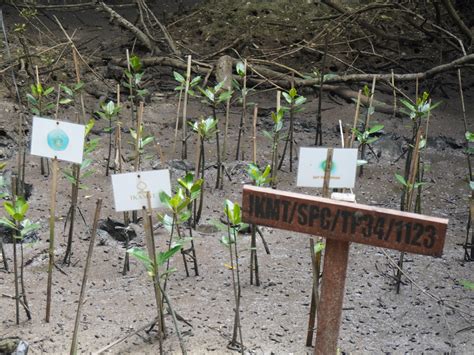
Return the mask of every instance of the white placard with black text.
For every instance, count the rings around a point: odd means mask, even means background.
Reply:
[[[150,192],[151,198],[151,209],[162,207],[159,196],[159,192],[163,191],[169,195],[171,195],[170,173],[168,169],[156,170],[118,174],[112,175],[112,184],[116,212],[139,210],[148,205],[147,198],[147,192]]]
[[[322,188],[324,180],[326,159],[327,157],[327,148],[318,148],[302,147],[300,149],[298,169],[297,180],[297,186],[302,187],[311,187]],[[329,184],[329,188],[353,188],[355,184],[356,171],[357,165],[357,149],[341,149],[333,149],[333,154]]]
[[[85,125],[76,124],[34,116],[33,118],[31,148],[31,154],[48,158],[56,158],[60,160],[81,164],[83,158],[83,154],[85,134]]]

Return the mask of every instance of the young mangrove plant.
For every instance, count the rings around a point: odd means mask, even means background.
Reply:
[[[20,315],[19,314],[19,305],[22,305],[29,320],[32,318],[27,299],[24,280],[24,269],[23,240],[26,235],[38,229],[40,225],[32,222],[26,218],[26,214],[29,208],[29,205],[23,197],[17,197],[13,192],[11,201],[4,201],[4,209],[8,216],[0,218],[0,224],[11,230],[13,233],[13,259],[15,299],[16,320],[16,324],[19,324]],[[18,265],[17,244],[20,243],[20,270],[18,273]]]
[[[285,158],[289,142],[289,154],[290,172],[294,171],[293,170],[293,155],[294,133],[294,118],[295,114],[303,110],[302,105],[306,102],[306,98],[304,96],[298,95],[297,90],[293,87],[287,92],[282,92],[282,94],[289,107],[284,107],[283,109],[289,112],[289,125],[288,132],[286,136],[285,143],[281,159],[277,169],[281,170],[282,165]]]
[[[199,275],[197,259],[194,243],[192,232],[192,229],[196,227],[195,220],[197,211],[196,210],[197,208],[196,203],[197,199],[201,193],[203,179],[194,180],[194,174],[190,173],[187,173],[184,178],[179,178],[178,182],[182,188],[186,191],[186,196],[189,198],[190,202],[188,206],[188,210],[193,213],[191,216],[185,223],[187,226],[191,240],[191,244],[190,248],[186,249],[182,249],[184,259],[186,256],[190,257],[194,265],[195,276]],[[187,276],[189,276],[188,268],[185,262]]]
[[[256,237],[257,233],[259,233],[265,246],[266,251],[269,254],[268,248],[261,232],[256,224],[253,224],[250,226],[251,230],[251,244],[250,251],[251,249],[250,272],[250,284],[253,284],[254,278],[255,276],[255,285],[260,286],[259,270],[259,266],[257,254],[256,241]],[[260,187],[269,185],[271,181],[270,173],[272,168],[268,164],[262,172],[257,165],[252,163],[248,165],[247,172],[248,176],[251,178],[255,185]]]
[[[163,286],[162,282],[166,282],[170,274],[177,269],[168,269],[164,272],[160,273],[160,269],[164,267],[165,263],[169,263],[170,259],[183,248],[185,240],[177,240],[170,246],[168,250],[164,252],[152,253],[155,256],[150,257],[150,252],[147,253],[145,250],[138,248],[132,248],[128,250],[129,254],[141,262],[145,267],[148,274],[152,280],[154,287],[160,291],[155,293],[158,310],[159,318],[162,313],[163,308],[162,304],[164,299],[168,307],[169,312],[172,316],[174,327],[179,340],[182,353],[186,355],[184,344],[177,321],[177,317],[169,297],[164,286]],[[160,333],[165,333],[165,329],[159,329]],[[160,341],[160,348],[162,345]]]
[[[401,211],[411,211],[417,213],[421,213],[421,198],[423,182],[423,164],[420,158],[420,150],[426,146],[426,139],[423,135],[423,130],[422,125],[429,116],[431,111],[437,107],[441,102],[432,104],[428,93],[424,92],[416,101],[414,104],[404,99],[399,100],[405,107],[400,110],[410,118],[412,125],[412,135],[410,139],[406,153],[405,170],[403,175],[396,176],[396,178],[403,186],[400,205]],[[399,294],[401,281],[404,254],[402,251],[399,258],[396,279],[397,281],[396,290]],[[417,196],[414,198],[414,190],[417,190]],[[413,201],[417,202],[413,205]]]
[[[134,55],[130,57],[127,49],[127,67],[124,71],[125,80],[121,83],[124,87],[129,89],[129,98],[131,110],[131,119],[132,125],[136,119],[135,115],[137,106],[140,101],[144,101],[146,96],[149,95],[149,91],[143,87],[143,79],[144,73],[142,64],[140,59],[138,56]]]
[[[217,135],[217,119],[212,117],[208,117],[207,119],[202,118],[200,121],[197,121],[192,124],[192,128],[199,136],[199,156],[196,168],[200,179],[204,180],[205,170],[205,148],[204,143],[209,141],[213,136]],[[204,197],[204,185],[201,185],[201,192],[199,198],[199,203],[198,208],[194,207],[194,211],[193,226],[197,225],[201,217],[203,205]],[[198,202],[194,202],[195,205]]]
[[[230,263],[227,268],[231,269],[234,298],[235,302],[234,315],[233,333],[229,348],[236,350],[240,350],[243,355],[244,349],[240,316],[240,305],[241,291],[239,267],[239,258],[237,237],[242,224],[241,217],[241,209],[239,204],[226,200],[225,203],[224,210],[227,220],[227,235],[223,236],[220,241],[229,251],[229,259]],[[237,340],[237,336],[239,336],[239,343]]]
[[[380,124],[376,124],[375,126],[369,127],[365,130],[361,132],[357,128],[353,128],[352,131],[356,138],[359,143],[358,149],[360,154],[361,161],[365,163],[365,147],[369,148],[369,149],[376,159],[378,160],[378,157],[371,145],[379,139],[375,134],[384,129],[384,125]],[[363,175],[363,163],[360,167],[359,176]]]
[[[54,91],[54,87],[49,87],[43,88],[43,86],[39,80],[39,76],[37,71],[36,79],[36,83],[31,84],[30,88],[31,92],[26,94],[29,109],[33,114],[41,117],[45,116],[50,115],[55,107],[55,104],[53,96]],[[40,164],[41,174],[45,175],[49,174],[49,166],[48,162],[45,158],[41,157]],[[47,166],[45,169],[45,162],[46,161]]]
[[[247,88],[247,61],[241,62],[239,61],[236,65],[236,71],[242,82],[242,88],[237,80],[232,80],[232,84],[235,90],[240,94],[238,99],[242,106],[242,111],[239,126],[238,138],[237,143],[235,159],[239,160],[240,151],[242,136],[245,136],[245,125],[248,105],[247,100],[247,96],[252,89]],[[228,127],[228,119],[226,119],[225,136],[225,140],[227,139]],[[244,161],[244,152],[242,146],[242,153],[241,157]],[[224,152],[226,148],[224,144]]]
[[[83,180],[95,173],[91,166],[93,161],[91,157],[92,152],[96,150],[99,142],[99,138],[91,139],[88,138],[91,131],[95,124],[95,120],[91,119],[86,126],[85,131],[85,137],[83,159],[82,164],[73,164],[71,168],[63,170],[63,174],[71,184],[71,203],[65,220],[64,229],[65,230],[69,220],[69,227],[67,245],[63,261],[63,264],[70,265],[72,250],[72,245],[76,212],[77,210],[79,212],[85,224],[87,224],[83,214],[78,204],[79,191],[82,189],[87,189],[87,185],[83,184]]]
[[[171,217],[167,214],[158,214],[158,218],[163,224],[170,234],[169,244],[171,246],[176,232],[178,242],[191,239],[184,234],[180,227],[188,222],[188,226],[192,215],[191,208],[191,204],[199,195],[200,185],[202,184],[202,180],[193,189],[194,193],[189,193],[184,187],[179,187],[174,195],[170,196],[164,192],[160,192],[160,201],[171,213]],[[193,244],[190,249],[192,253],[185,253],[183,249],[181,250],[184,264],[187,276],[189,276],[189,268],[188,268],[186,256],[190,257],[194,265],[196,275],[198,271],[197,264],[197,260]]]
[[[204,98],[204,102],[210,106],[212,110],[212,116],[216,123],[216,127],[218,124],[217,113],[216,113],[218,106],[222,103],[227,101],[232,95],[232,90],[223,90],[224,80],[213,87],[208,87],[204,89],[200,87],[198,87]],[[220,146],[219,135],[219,131],[217,128],[215,131],[216,140],[217,170],[216,184],[215,187],[222,189],[223,187],[223,183],[224,167],[222,163],[222,159]]]
[[[272,112],[271,116],[273,123],[272,131],[270,132],[264,130],[263,133],[271,142],[271,148],[272,152],[271,159],[271,182],[273,187],[276,187],[277,183],[277,168],[276,170],[278,159],[278,149],[279,143],[281,139],[281,132],[283,128],[283,124],[284,110],[280,108],[276,113]]]
[[[96,112],[101,118],[108,121],[108,127],[104,131],[108,133],[109,136],[108,149],[106,164],[105,176],[109,176],[110,162],[112,150],[112,140],[113,128],[112,124],[114,120],[116,120],[120,112],[120,106],[116,104],[111,100],[106,103],[104,102],[100,103],[101,110],[97,111]]]
[[[176,153],[176,148],[178,132],[180,115],[181,103],[184,89],[186,90],[187,79],[181,74],[175,71],[174,70],[173,75],[175,80],[179,84],[173,89],[180,92],[179,93],[177,111],[175,129],[174,139],[173,146],[173,153]],[[195,88],[201,81],[201,76],[197,76],[190,80],[187,90],[187,94],[192,96],[196,96]]]

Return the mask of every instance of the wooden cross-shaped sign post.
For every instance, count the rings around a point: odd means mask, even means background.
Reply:
[[[441,257],[444,244],[448,220],[411,213],[344,202],[318,197],[251,186],[243,186],[243,218],[244,222],[315,235],[320,235],[327,238],[325,251],[321,297],[317,313],[317,331],[315,353],[325,355],[336,354],[342,310],[343,298],[350,241],[365,244],[412,253]]]

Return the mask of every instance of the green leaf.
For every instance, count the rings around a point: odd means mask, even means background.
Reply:
[[[295,101],[294,103],[296,107],[297,106],[304,104],[306,101],[307,100],[306,97],[302,96],[298,96]]]
[[[459,283],[465,288],[470,290],[474,290],[474,282],[467,280],[459,280]]]
[[[465,133],[465,137],[468,142],[474,142],[474,133],[468,131]]]
[[[239,61],[236,65],[236,71],[239,76],[244,77],[246,73],[245,70],[245,64],[243,62]]]
[[[182,84],[185,83],[185,78],[179,73],[175,71],[173,71],[174,79],[178,82]]]
[[[84,87],[85,83],[83,82],[78,82],[80,83],[76,83],[73,89],[74,91],[78,91],[82,89]]]
[[[36,106],[38,105],[38,101],[31,94],[28,93],[26,94],[27,100],[31,105]]]
[[[385,126],[381,124],[377,124],[377,125],[372,126],[368,131],[369,134],[373,134],[378,132],[381,131],[384,127]]]
[[[60,99],[59,104],[66,105],[71,103],[72,101],[73,103],[73,100],[69,98],[62,98],[64,99]]]
[[[22,222],[22,228],[20,232],[20,234],[22,238],[27,235],[27,234],[40,228],[40,224],[36,223],[32,223],[30,220],[26,219]]]
[[[288,104],[291,104],[292,100],[292,97],[286,92],[282,92],[283,97],[284,97]]]
[[[408,184],[404,177],[398,174],[395,174],[395,176],[398,182],[404,186],[408,186]]]
[[[60,84],[60,86],[61,90],[65,92],[67,95],[72,96],[74,95],[73,91],[70,88],[63,84]]]
[[[47,96],[54,92],[54,87],[50,87],[48,88],[44,91],[43,96]],[[42,89],[41,85],[40,86]]]
[[[201,76],[195,76],[197,77],[193,78],[189,85],[191,87],[193,87],[197,85],[201,80],[202,79]],[[189,93],[192,91],[188,90],[188,94]]]
[[[17,228],[15,224],[10,220],[5,217],[1,217],[0,220],[0,225],[2,225],[9,229],[16,230],[17,230]]]
[[[159,252],[156,256],[156,261],[158,266],[161,266],[167,261],[175,254],[182,249],[183,245],[184,244],[179,243],[175,243],[170,249],[164,252]]]
[[[152,264],[150,259],[147,253],[143,249],[135,247],[128,249],[127,252],[128,253],[140,261],[145,266],[148,271],[152,268]]]
[[[314,254],[317,254],[321,252],[325,247],[325,243],[321,242],[317,242],[314,246]]]
[[[5,201],[4,204],[5,211],[12,217],[14,216],[16,212],[14,207],[12,203],[7,201]]]
[[[132,69],[134,72],[138,72],[141,70],[142,66],[141,62],[139,57],[135,55],[134,54],[131,58],[130,56],[130,65]]]

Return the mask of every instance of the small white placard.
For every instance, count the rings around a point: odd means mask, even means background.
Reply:
[[[159,192],[163,191],[171,195],[170,173],[168,169],[156,170],[150,171],[119,174],[112,175],[112,184],[116,212],[139,210],[148,205],[147,198],[147,192],[150,192],[151,198],[151,208],[157,208],[162,206],[159,196]]]
[[[322,188],[323,186],[325,171],[325,165],[327,154],[327,148],[316,148],[302,147],[300,149],[298,170],[297,179],[297,186],[304,187],[315,187]],[[334,149],[333,154],[331,171],[329,185],[330,188],[353,188],[355,184],[356,169],[357,163],[357,149]]]
[[[33,116],[31,148],[31,154],[49,158],[56,158],[60,160],[68,161],[79,164],[82,164],[85,133],[85,125],[76,124]]]

